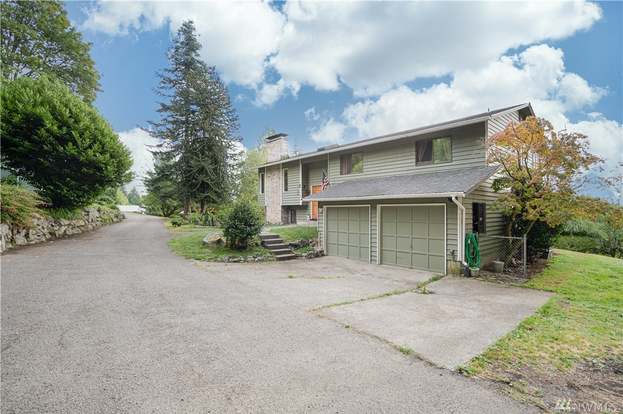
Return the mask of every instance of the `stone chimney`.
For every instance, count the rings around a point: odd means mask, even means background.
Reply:
[[[265,138],[263,145],[266,151],[266,161],[269,162],[277,161],[284,158],[288,157],[288,143],[287,134],[283,133],[278,133],[273,135],[272,135]]]

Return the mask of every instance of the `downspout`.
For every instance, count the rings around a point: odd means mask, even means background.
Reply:
[[[465,207],[458,200],[454,195],[450,198],[457,207],[457,244],[458,258],[465,267],[466,263],[464,259],[464,254],[462,244],[463,239],[463,235],[465,231]],[[459,227],[459,222],[461,224]]]

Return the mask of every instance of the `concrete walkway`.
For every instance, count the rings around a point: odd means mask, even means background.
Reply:
[[[205,266],[174,256],[165,245],[169,235],[158,218],[134,215],[124,222],[78,237],[14,251],[2,256],[2,412],[163,412],[324,412],[523,413],[533,411],[480,383],[400,353],[383,342],[356,332],[306,310],[296,299],[296,283],[322,283],[322,279],[286,278],[292,283],[287,295],[260,286],[261,274],[290,264]],[[361,281],[344,294],[335,289],[329,300],[406,284],[399,279],[383,278],[384,287]]]

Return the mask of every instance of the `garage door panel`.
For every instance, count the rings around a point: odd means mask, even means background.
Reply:
[[[383,236],[382,239],[382,243],[383,249],[390,250],[396,250],[396,239],[395,237],[387,236]]]
[[[407,237],[396,237],[396,250],[403,251],[410,251],[411,249],[411,237],[409,236]]]
[[[381,223],[380,236],[381,262],[385,264],[391,264],[441,272],[445,271],[445,210],[443,206],[403,206],[381,207]]]
[[[369,235],[367,234],[360,234],[359,237],[359,245],[363,248],[369,248]]]
[[[444,242],[443,240],[439,240],[429,239],[428,242],[428,247],[427,251],[431,253],[436,253],[443,252],[444,248]]]
[[[395,265],[396,263],[396,251],[394,250],[382,250],[381,255],[381,263]]]
[[[420,253],[424,253],[424,254],[428,253],[429,249],[428,239],[424,238],[414,238],[412,239],[411,240],[411,250],[414,252]]]
[[[429,256],[429,269],[439,272],[443,272],[444,270],[445,265],[445,261],[443,256]]]
[[[444,236],[444,224],[442,223],[430,223],[428,227],[428,233],[429,237],[439,238],[443,238]]]
[[[429,256],[426,254],[412,254],[412,266],[416,268],[424,269],[428,269],[429,267]]]

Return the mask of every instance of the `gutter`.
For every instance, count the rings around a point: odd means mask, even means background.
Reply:
[[[462,244],[463,234],[465,231],[465,208],[461,202],[454,196],[452,196],[451,199],[453,203],[457,206],[457,244],[458,258],[465,267],[467,265],[464,259],[464,254]],[[459,223],[461,224],[459,228]]]
[[[462,192],[453,192],[449,193],[431,193],[409,194],[380,195],[370,196],[337,197],[331,197],[313,198],[309,196],[303,199],[303,201],[316,201],[323,202],[346,201],[372,200],[385,199],[407,199],[428,198],[432,198],[463,197],[466,195]]]

